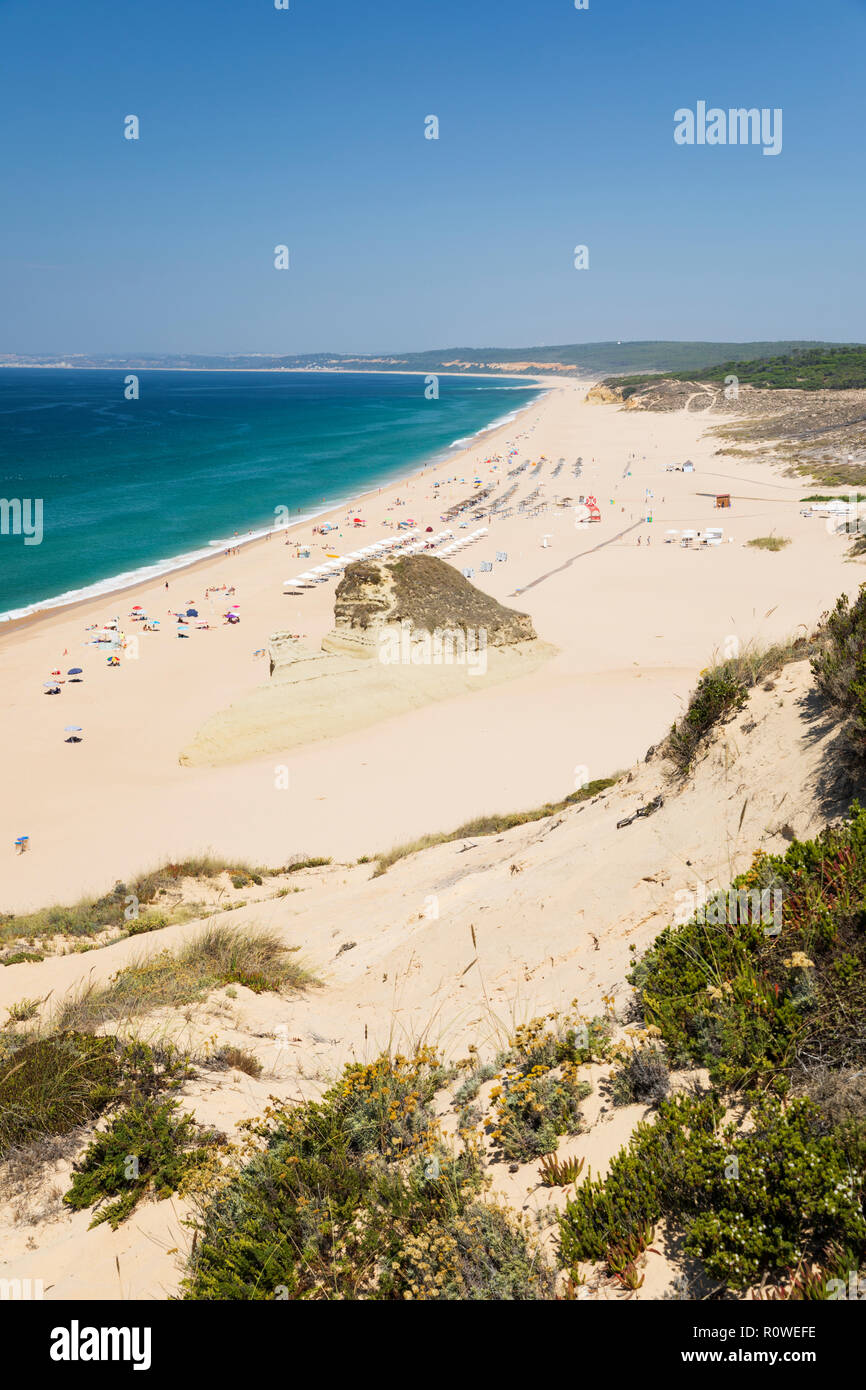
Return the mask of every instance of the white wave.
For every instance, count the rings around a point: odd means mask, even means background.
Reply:
[[[345,505],[357,506],[364,495],[413,474],[401,473],[398,477],[390,476],[378,481],[371,479],[359,493],[327,501],[316,510],[291,517],[287,526],[260,528],[242,535],[210,540],[206,546],[106,578],[100,581],[31,603],[16,609],[0,612],[0,625],[46,610],[56,609],[103,595],[118,592],[188,567],[200,560],[210,558],[219,550],[244,545],[289,528],[304,524]],[[549,392],[541,391],[532,401],[482,427],[473,434],[448,446],[449,450],[469,447],[472,441],[513,421]],[[422,468],[443,461],[442,457],[428,458]]]

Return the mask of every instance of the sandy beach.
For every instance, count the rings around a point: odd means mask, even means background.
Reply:
[[[845,542],[798,508],[809,487],[757,465],[717,455],[718,442],[703,435],[713,415],[629,412],[584,401],[588,383],[550,379],[548,393],[511,423],[480,437],[463,453],[303,524],[150,583],[39,616],[0,632],[4,795],[0,849],[4,862],[1,910],[18,911],[99,891],[148,866],[207,850],[273,866],[301,854],[353,859],[429,831],[447,829],[478,813],[521,809],[571,793],[578,777],[598,778],[637,762],[682,708],[698,673],[727,643],[780,638],[821,614],[842,590],[855,591],[860,572],[845,562]],[[529,614],[539,637],[557,652],[538,668],[505,681],[477,679],[470,690],[396,715],[371,713],[365,727],[291,747],[282,761],[272,750],[227,766],[184,766],[179,760],[202,726],[269,681],[265,648],[275,631],[298,633],[314,648],[333,625],[334,580],[292,598],[283,583],[326,558],[392,534],[405,518],[438,532],[446,508],[472,494],[475,475],[504,493],[508,468],[526,458],[508,518],[484,518],[490,531],[451,562],[474,571],[472,582],[501,602]],[[109,669],[104,651],[87,644],[88,629],[116,616],[126,634],[138,636],[138,656]],[[594,494],[602,517],[596,525],[576,524],[574,508],[553,506],[535,517],[516,508],[536,488],[541,500]],[[723,545],[685,549],[666,531],[723,525]],[[173,613],[191,606],[212,625],[179,641]],[[42,694],[51,672],[83,667],[83,683],[63,683],[59,697]],[[744,548],[744,541],[774,532],[793,541],[779,554]],[[159,633],[145,632],[128,617],[136,603],[161,622]],[[240,624],[223,624],[228,603],[239,603]],[[694,473],[666,472],[666,465],[693,459]],[[731,492],[731,510],[715,510],[715,493]],[[326,520],[340,527],[327,538],[312,532]],[[66,743],[69,725],[82,726],[82,742]],[[14,840],[29,834],[30,852],[16,855]]]

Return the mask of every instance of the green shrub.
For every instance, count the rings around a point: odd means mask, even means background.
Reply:
[[[495,1077],[508,1060],[508,1053],[499,1053],[494,1061],[476,1065],[467,1077],[455,1091],[453,1101],[454,1108],[462,1109],[470,1104],[477,1096],[483,1084]]]
[[[755,1128],[741,1132],[734,1123],[719,1127],[724,1111],[718,1095],[679,1097],[663,1102],[656,1123],[640,1125],[626,1148],[615,1157],[605,1180],[588,1178],[569,1201],[559,1223],[561,1248],[565,1263],[604,1259],[608,1250],[621,1244],[664,1216],[673,1227],[685,1231],[685,1252],[700,1259],[710,1274],[733,1289],[743,1289],[765,1277],[781,1278],[813,1263],[840,1269],[858,1268],[866,1249],[866,1220],[863,1213],[866,1145],[855,1146],[859,1165],[854,1168],[840,1138],[826,1132],[818,1109],[806,1100],[795,1101],[786,1106],[776,1100],[759,1098],[750,1115]]]
[[[14,1046],[0,1061],[0,1159],[12,1148],[19,1148],[50,1135],[59,1135],[94,1119],[110,1106],[137,1096],[153,1096],[165,1088],[176,1086],[191,1073],[186,1057],[171,1047],[153,1047],[138,1041],[123,1043],[112,1037],[69,1032],[33,1039],[19,1036]]]
[[[45,1136],[64,1133],[98,1115],[116,1094],[118,1081],[118,1048],[113,1038],[68,1033],[27,1042],[0,1063],[0,1159],[12,1148],[21,1147]]]
[[[95,1207],[91,1228],[107,1220],[114,1229],[129,1216],[143,1196],[150,1191],[158,1199],[163,1199],[184,1187],[193,1172],[211,1160],[214,1136],[201,1133],[190,1115],[178,1115],[178,1102],[172,1099],[161,1101],[149,1096],[137,1096],[112,1119],[107,1129],[95,1136],[81,1160],[75,1164],[72,1185],[62,1200],[75,1211]]]
[[[636,1001],[647,1022],[657,1026],[674,1066],[708,1066],[713,1080],[735,1087],[776,1079],[780,1083],[820,1061],[835,1068],[866,1063],[866,813],[855,804],[847,821],[829,827],[813,841],[794,841],[783,856],[757,855],[750,870],[733,881],[733,895],[719,895],[692,922],[665,928],[647,954],[633,966],[627,979],[636,987]],[[762,920],[761,903],[769,893],[781,893],[781,931]]]
[[[423,1048],[411,1057],[381,1057],[367,1066],[351,1065],[320,1101],[273,1113],[255,1132],[268,1144],[205,1207],[185,1285],[185,1297],[195,1299],[453,1299],[468,1300],[552,1298],[554,1275],[533,1244],[523,1223],[505,1210],[482,1201],[484,1182],[479,1156],[471,1144],[457,1155],[442,1146],[433,1120],[432,1097],[448,1078],[435,1052]]]
[[[844,594],[838,599],[834,611],[826,617],[818,633],[819,650],[812,660],[812,670],[818,690],[828,702],[843,715],[848,743],[859,759],[866,757],[866,589],[862,585],[857,598],[852,605]]]
[[[522,1026],[516,1030],[499,1083],[491,1089],[490,1096],[495,1108],[486,1125],[497,1157],[513,1162],[526,1162],[552,1152],[560,1136],[579,1132],[581,1119],[580,1105],[592,1088],[579,1078],[578,1065],[606,1053],[609,1045],[609,1032],[604,1020],[595,1019],[588,1026],[572,1015],[561,1016],[553,1013]]]
[[[132,936],[140,934],[146,934],[152,931],[161,929],[168,925],[168,918],[163,913],[144,913],[140,917],[125,922],[127,935]]]
[[[717,663],[702,673],[685,713],[672,727],[664,747],[678,774],[686,775],[693,766],[697,755],[713,729],[739,711],[745,704],[749,690],[767,676],[776,672],[789,661],[804,658],[810,651],[810,643],[803,637],[765,648],[750,647],[740,654]]]

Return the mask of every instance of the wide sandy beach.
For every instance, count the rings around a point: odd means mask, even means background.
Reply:
[[[588,384],[551,379],[549,393],[509,424],[478,439],[465,452],[315,520],[340,523],[327,541],[308,522],[168,577],[30,620],[0,633],[0,697],[4,786],[0,855],[4,861],[0,911],[16,911],[100,891],[146,867],[207,850],[260,864],[279,865],[299,854],[357,858],[426,832],[451,828],[476,813],[517,810],[569,794],[577,777],[600,777],[638,761],[680,710],[700,670],[729,644],[784,637],[856,587],[861,571],[846,561],[845,539],[828,533],[823,521],[799,515],[804,482],[716,454],[717,440],[702,437],[712,415],[650,414],[583,402]],[[402,519],[439,532],[446,507],[472,494],[474,476],[495,483],[520,459],[545,462],[520,474],[512,503],[539,487],[542,499],[593,493],[601,510],[600,524],[577,525],[571,507],[486,520],[489,534],[452,561],[475,570],[473,582],[505,604],[529,613],[539,636],[558,651],[530,674],[498,683],[478,677],[471,692],[373,722],[361,730],[226,766],[185,766],[178,760],[204,722],[268,681],[268,662],[260,654],[274,631],[298,632],[314,647],[332,626],[335,580],[289,598],[283,582],[325,559],[391,534]],[[125,633],[139,637],[139,656],[108,668],[104,651],[86,644],[87,629],[117,615]],[[717,524],[726,528],[722,546],[685,550],[665,532]],[[179,641],[171,613],[190,605],[213,625]],[[59,697],[42,694],[49,674],[82,666],[83,683],[64,683]],[[744,548],[744,541],[773,532],[793,539],[779,554]],[[136,603],[161,622],[160,633],[143,632],[128,616]],[[715,492],[733,493],[731,511],[715,511]],[[241,623],[225,626],[221,615],[237,601]],[[694,473],[664,471],[687,458],[695,461]],[[82,742],[66,743],[68,725],[82,726]],[[13,841],[29,834],[30,852],[18,856]],[[232,598],[204,593],[221,584],[236,589]],[[298,542],[311,549],[310,559],[296,559]],[[355,514],[366,520],[363,530],[346,523]],[[579,480],[571,470],[578,455],[584,460]],[[567,461],[555,481],[551,472],[561,456]]]

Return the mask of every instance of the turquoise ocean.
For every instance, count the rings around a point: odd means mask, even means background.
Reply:
[[[544,393],[537,383],[442,375],[437,399],[425,399],[425,377],[399,374],[258,373],[137,370],[139,399],[125,399],[127,370],[0,368],[0,499],[25,503],[42,500],[42,543],[26,545],[24,534],[14,534],[14,511],[0,507],[0,620],[121,587],[271,528],[283,506],[299,521],[458,451],[487,430],[505,422]]]

